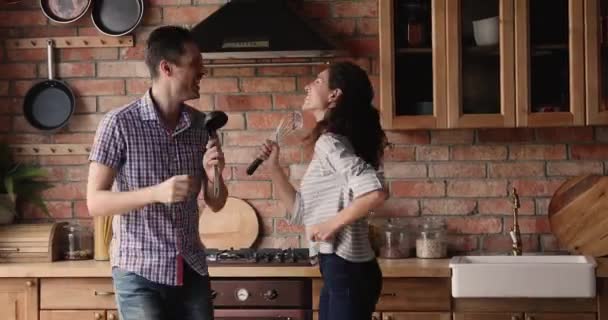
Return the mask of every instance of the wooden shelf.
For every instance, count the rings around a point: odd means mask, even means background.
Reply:
[[[126,36],[117,37],[103,36],[86,36],[64,37],[31,38],[9,39],[5,40],[5,47],[8,49],[47,49],[47,40],[52,40],[54,48],[85,48],[108,47],[134,47],[134,39],[132,35],[128,35]]]

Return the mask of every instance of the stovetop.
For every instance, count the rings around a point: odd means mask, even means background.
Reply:
[[[207,263],[211,265],[215,264],[238,265],[279,266],[309,266],[313,264],[312,260],[309,257],[309,250],[306,248],[291,248],[285,249],[271,248],[253,249],[248,248],[244,249],[233,249],[227,250],[209,249],[205,249]]]

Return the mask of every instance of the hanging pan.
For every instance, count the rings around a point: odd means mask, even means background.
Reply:
[[[23,109],[24,115],[27,121],[34,127],[41,130],[55,130],[65,126],[75,110],[75,98],[71,89],[63,81],[55,80],[53,74],[53,40],[47,40],[48,60],[48,80],[35,84],[27,93],[24,100]]]
[[[40,0],[40,6],[45,16],[52,21],[59,23],[71,23],[81,18],[87,11],[91,4],[91,0]]]
[[[136,28],[143,18],[144,6],[143,0],[96,0],[93,4],[92,17],[93,23],[98,30],[105,35],[114,36],[120,36],[128,34]]]

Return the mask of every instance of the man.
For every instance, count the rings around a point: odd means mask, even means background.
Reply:
[[[111,254],[112,273],[121,320],[144,319],[148,320],[173,319],[205,320],[214,318],[204,250],[199,238],[197,197],[201,188],[206,205],[216,212],[224,206],[227,196],[226,185],[220,176],[220,195],[213,197],[214,165],[222,171],[224,167],[223,155],[218,140],[210,138],[203,125],[204,115],[183,103],[199,97],[199,83],[203,75],[202,57],[188,30],[177,27],[168,26],[156,29],[149,35],[145,60],[152,78],[152,86],[141,98],[121,108],[108,112],[99,125],[91,153],[87,192],[87,203],[91,216],[114,215]]]

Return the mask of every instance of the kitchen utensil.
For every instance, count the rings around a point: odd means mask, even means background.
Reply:
[[[282,138],[283,138],[302,128],[303,126],[303,118],[301,112],[292,112],[283,117],[280,122],[270,139],[275,141],[278,144]],[[258,167],[264,160],[260,158],[256,158],[249,166],[246,171],[248,175],[252,175]]]
[[[499,16],[492,17],[473,21],[473,25],[474,37],[475,41],[478,46],[487,46],[494,45],[498,44],[499,38]]]
[[[40,0],[40,6],[44,15],[49,19],[55,22],[64,24],[74,22],[84,16],[91,4],[91,0]]]
[[[574,253],[598,257],[608,255],[608,209],[608,177],[596,175],[580,175],[567,180],[556,190],[549,205],[548,214],[552,232],[561,246]]]
[[[143,17],[144,9],[144,4],[143,0],[95,0],[91,16],[93,23],[97,30],[106,35],[113,36],[120,36],[128,34],[136,28],[140,23]]]
[[[225,206],[218,212],[213,212],[207,206],[202,212],[199,219],[199,229],[200,239],[206,248],[210,248],[223,250],[232,248],[237,249],[251,247],[257,238],[259,233],[259,222],[254,208],[244,200],[233,197],[228,197]]]
[[[87,227],[76,224],[71,224],[64,226],[65,232],[63,258],[66,260],[85,260],[93,258],[93,234]]]
[[[53,60],[53,40],[47,40],[48,80],[36,84],[26,94],[23,105],[25,119],[33,126],[41,130],[55,130],[65,126],[75,110],[75,98],[73,93],[66,83],[54,79]]]
[[[208,132],[210,138],[218,139],[217,130],[223,127],[227,122],[228,118],[225,112],[219,111],[210,111],[206,116],[204,122],[204,126]],[[217,197],[219,196],[220,190],[219,180],[220,176],[218,165],[214,165],[214,175],[213,188],[214,196]]]

